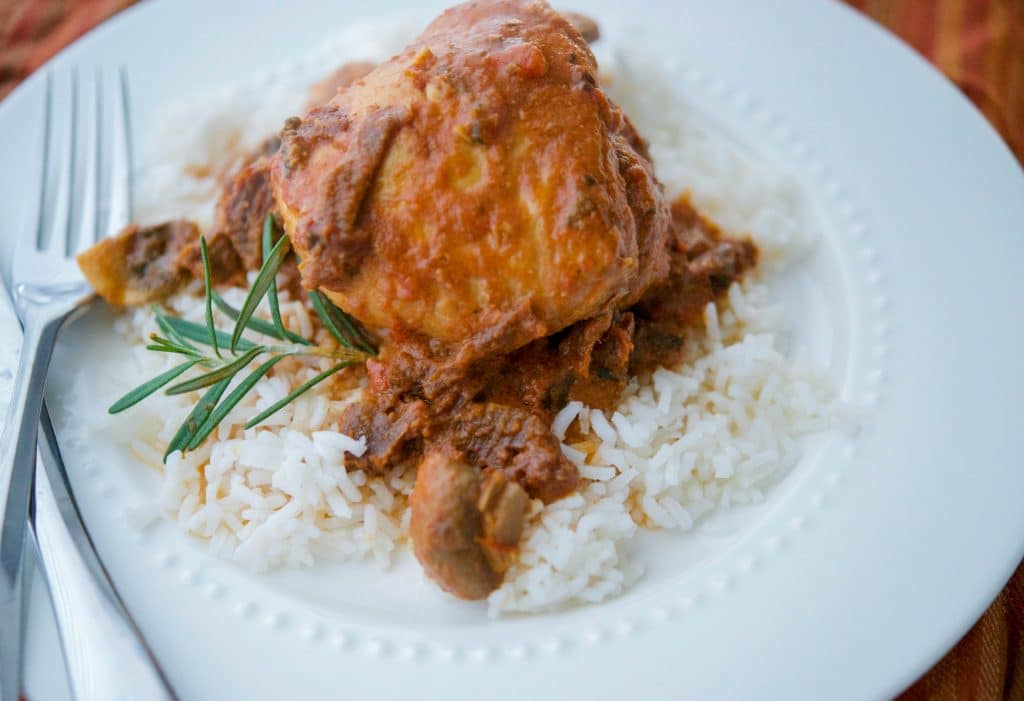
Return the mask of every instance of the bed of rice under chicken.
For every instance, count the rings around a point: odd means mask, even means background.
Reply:
[[[553,430],[583,477],[578,493],[548,505],[534,502],[515,564],[488,600],[490,613],[535,612],[600,601],[621,593],[643,573],[644,562],[633,555],[630,542],[639,528],[688,532],[711,514],[759,501],[801,458],[804,437],[830,427],[838,413],[834,390],[823,372],[790,359],[783,311],[772,304],[765,279],[797,264],[814,244],[813,224],[806,222],[796,184],[736,148],[678,96],[653,66],[642,65],[643,81],[629,79],[641,73],[642,54],[619,46],[598,47],[605,84],[649,141],[658,173],[671,199],[683,193],[730,234],[749,234],[764,257],[759,274],[733,286],[724,300],[705,309],[703,329],[690,335],[682,365],[658,370],[646,381],[632,380],[615,411],[603,413],[573,401],[554,418]],[[163,475],[155,507],[184,532],[206,541],[211,552],[253,571],[308,566],[318,561],[373,560],[386,568],[399,548],[407,547],[410,493],[416,476],[408,471],[376,476],[345,468],[346,455],[360,455],[366,444],[336,430],[343,409],[362,395],[359,379],[314,389],[252,430],[242,428],[248,420],[327,367],[315,359],[288,358],[257,385],[198,450],[161,459],[166,445],[197,397],[155,395],[119,421],[118,434],[138,459]],[[386,57],[409,36],[404,26],[378,25],[348,29],[331,48],[289,71],[174,110],[160,133],[145,143],[137,214],[143,223],[186,215],[208,225],[218,191],[218,177],[300,106],[316,72],[312,66]],[[110,393],[112,398],[174,363],[145,349],[145,339],[156,329],[152,313],[142,308],[119,318],[116,330],[134,342]],[[281,309],[286,324],[304,337],[313,333],[315,322],[304,303],[282,296]],[[169,303],[183,317],[203,322],[203,298],[181,293]],[[240,306],[246,291],[236,288],[223,294],[229,302]],[[572,423],[578,425],[571,442],[563,442]]]

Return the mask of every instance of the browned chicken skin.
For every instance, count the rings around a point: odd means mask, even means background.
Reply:
[[[100,296],[115,306],[135,306],[164,300],[188,281],[204,277],[199,241],[199,229],[193,222],[175,220],[151,227],[131,226],[82,253],[78,258],[79,267]],[[274,207],[270,183],[269,156],[276,152],[280,142],[276,137],[268,139],[225,180],[217,203],[215,221],[212,231],[206,233],[213,280],[218,284],[245,284],[247,271],[259,269],[262,261],[262,233],[264,220]],[[279,283],[297,296],[300,292],[296,263],[290,257],[282,268]]]
[[[571,23],[538,0],[483,0],[454,7],[436,19],[406,51],[350,83],[325,105],[287,123],[272,168],[273,187],[284,224],[301,259],[304,285],[324,289],[337,304],[369,325],[389,328],[391,341],[370,368],[371,384],[365,400],[346,411],[339,429],[368,439],[367,450],[352,466],[373,471],[420,465],[413,500],[412,545],[425,570],[455,596],[480,599],[501,583],[503,568],[493,566],[474,539],[481,510],[473,504],[480,475],[501,476],[526,496],[549,502],[573,492],[580,477],[549,430],[552,415],[573,398],[598,407],[613,406],[628,380],[631,361],[643,369],[652,354],[634,347],[636,335],[681,347],[679,337],[717,293],[712,266],[702,273],[675,236],[691,234],[692,226],[670,235],[673,222],[642,138],[596,82],[596,63],[579,29],[592,40],[599,34],[596,24],[578,16]],[[753,259],[736,256],[724,276],[734,280]],[[731,251],[713,231],[705,237],[708,249]],[[639,303],[639,322],[628,308]]]
[[[276,210],[302,259],[303,284],[324,289],[339,305],[369,325],[388,329],[380,356],[367,362],[369,385],[362,401],[347,408],[337,429],[368,441],[364,455],[347,459],[346,469],[385,473],[395,468],[418,469],[409,528],[413,549],[428,576],[459,598],[481,599],[499,586],[515,554],[531,497],[548,503],[574,492],[581,477],[550,430],[552,416],[573,399],[601,409],[613,408],[631,375],[678,362],[686,334],[701,323],[703,309],[757,261],[752,243],[728,239],[684,199],[667,205],[642,138],[596,83],[596,62],[583,40],[597,37],[597,25],[583,16],[565,20],[540,0],[484,0],[454,7],[439,17],[409,49],[383,65],[347,64],[313,88],[310,115],[286,123],[279,151],[272,139],[225,183],[209,244],[215,282],[238,282],[260,263],[260,236],[265,215]],[[201,273],[195,226],[183,221],[145,229],[133,228],[82,255],[82,268],[101,294],[117,305],[159,300]],[[296,293],[298,272],[292,257],[282,270]]]
[[[600,37],[600,32],[598,24],[588,16],[575,12],[562,12],[565,18],[580,34],[586,42],[591,43],[597,41]]]
[[[438,17],[408,49],[356,81],[324,106],[286,124],[273,169],[273,183],[283,222],[301,259],[304,284],[327,291],[338,305],[372,327],[401,326],[476,354],[510,350],[606,310],[628,304],[668,271],[663,247],[670,218],[649,160],[627,120],[596,83],[596,62],[579,31],[544,2],[531,0],[483,0],[453,7]],[[469,342],[485,334],[488,343]]]
[[[337,95],[340,90],[348,87],[368,74],[375,67],[374,63],[366,61],[352,61],[342,65],[312,86],[307,102],[307,109],[312,109],[325,104]]]
[[[635,348],[630,360],[630,367],[634,373],[648,372],[660,366],[672,367],[680,361],[684,338],[691,328],[701,323],[705,307],[728,289],[729,285],[757,263],[757,249],[749,239],[730,239],[712,222],[700,215],[687,198],[683,197],[672,203],[673,226],[669,244],[670,274],[665,280],[651,287],[632,310],[637,320],[634,338]]]

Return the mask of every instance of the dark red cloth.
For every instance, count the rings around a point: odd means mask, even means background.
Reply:
[[[116,12],[132,4],[133,0],[0,0],[0,98],[6,95],[23,79],[63,47]]]
[[[1020,160],[1024,161],[1024,0],[845,0],[850,4],[876,20],[901,37],[948,76],[986,115],[995,128],[1003,135]]]

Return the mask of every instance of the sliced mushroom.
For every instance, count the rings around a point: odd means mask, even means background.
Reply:
[[[483,535],[479,542],[493,570],[503,575],[512,564],[523,530],[529,499],[525,491],[516,483],[509,480],[504,473],[497,471],[487,471],[482,474],[479,497],[477,506],[481,514]]]
[[[411,500],[412,511],[410,529],[414,552],[428,576],[448,592],[461,599],[473,600],[484,598],[501,584],[505,572],[511,564],[522,533],[528,501],[525,491],[498,471],[481,472],[462,461],[457,455],[442,451],[432,451],[421,462]]]
[[[182,220],[175,220],[158,225],[141,228],[134,225],[128,227],[118,235],[105,239],[79,255],[77,261],[84,275],[101,297],[115,306],[135,306],[163,299],[173,293],[188,278],[177,262],[181,252],[198,239],[198,231],[194,223]]]

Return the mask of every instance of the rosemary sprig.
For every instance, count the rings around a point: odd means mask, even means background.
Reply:
[[[373,355],[375,351],[372,344],[351,318],[335,306],[326,295],[318,291],[314,290],[309,292],[310,299],[314,309],[324,326],[338,342],[344,346]]]
[[[195,350],[194,346],[188,341],[189,336],[196,341],[209,343],[209,337],[205,332],[204,327],[186,322],[188,324],[195,327],[195,332],[190,334],[189,330],[176,323],[177,320],[167,316],[159,307],[153,306],[157,326],[165,333],[168,339],[160,339],[169,345],[175,345],[188,349]]]
[[[196,364],[198,360],[189,360],[161,374],[136,388],[125,395],[111,406],[109,410],[111,414],[118,413],[127,409],[141,401],[155,392],[165,385],[179,376]]]
[[[183,394],[210,386],[219,382],[224,379],[230,379],[243,369],[258,355],[267,349],[263,346],[256,346],[229,362],[225,363],[202,375],[172,386],[164,392],[169,395]]]
[[[279,340],[284,340],[303,345],[314,345],[312,342],[295,333],[284,328],[278,329],[275,325],[257,317],[251,317],[245,325],[251,330]],[[237,320],[239,316],[239,310],[228,303],[218,293],[213,292],[213,303],[222,313],[233,321]]]
[[[180,355],[184,361],[128,392],[108,408],[111,415],[124,411],[163,388],[167,395],[183,394],[201,389],[205,391],[170,441],[163,460],[176,451],[186,452],[198,448],[230,412],[277,363],[289,356],[321,357],[333,360],[333,365],[257,415],[245,425],[246,429],[254,427],[309,390],[344,368],[360,363],[377,352],[370,339],[357,323],[319,292],[310,292],[311,305],[340,348],[320,346],[286,328],[281,317],[275,278],[290,249],[290,240],[284,234],[274,243],[274,223],[269,214],[263,228],[263,263],[241,309],[235,309],[213,290],[208,248],[205,239],[200,240],[204,277],[205,325],[191,322],[154,307],[155,320],[160,333],[151,336],[147,349],[156,352]],[[231,333],[216,328],[213,315],[214,306],[235,323]],[[243,378],[225,398],[225,392],[248,366],[262,356],[270,356]],[[264,297],[268,298],[272,322],[252,316]],[[258,342],[243,337],[248,329],[280,343]],[[201,374],[174,384],[174,380],[196,367],[203,369]]]
[[[275,356],[262,364],[239,384],[224,401],[218,405],[197,430],[189,442],[186,449],[193,450],[199,446],[206,438],[216,428],[229,412],[252,388],[276,363],[286,356]]]
[[[340,370],[353,364],[354,363],[341,363],[319,374],[302,385],[288,395],[272,405],[245,424],[245,428],[248,429],[254,427],[279,410],[296,399],[299,396]]]
[[[230,377],[218,383],[212,387],[204,394],[174,435],[163,456],[164,462],[171,453],[179,450],[183,452],[189,442],[214,409],[230,382]]]
[[[285,329],[281,318],[279,306],[278,294],[275,277],[274,283],[270,285],[268,292],[268,302],[270,307],[272,319],[274,327],[282,337],[286,335]],[[269,215],[264,222],[262,233],[262,262],[265,266],[267,262],[271,257],[273,252],[273,219]]]
[[[207,245],[205,236],[201,236],[200,242],[203,272],[204,272],[205,306],[205,317],[211,343],[215,355],[219,358],[221,357],[214,324],[213,320],[212,303],[212,277]],[[232,352],[236,347],[232,345]]]
[[[211,339],[208,333],[207,327],[181,318],[164,315],[160,313],[157,317],[157,322],[160,326],[162,315],[164,324],[169,328],[173,330],[175,334],[185,339],[210,346]],[[216,338],[221,347],[227,347],[231,342],[231,335],[221,330],[216,330]],[[238,341],[237,350],[247,350],[255,344],[243,338]]]
[[[272,286],[276,288],[276,275],[284,261],[290,249],[290,241],[287,236],[282,236],[264,261],[242,306],[231,339],[231,351],[235,352],[239,340],[245,329],[247,323],[252,316],[260,302]]]

